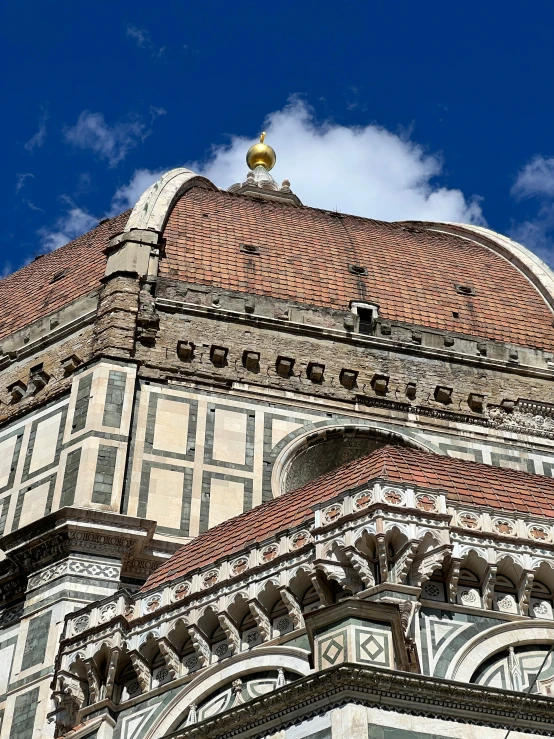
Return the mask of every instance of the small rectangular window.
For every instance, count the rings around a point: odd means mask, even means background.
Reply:
[[[366,334],[372,334],[373,324],[373,311],[370,309],[357,307],[357,311],[359,318],[359,333]]]

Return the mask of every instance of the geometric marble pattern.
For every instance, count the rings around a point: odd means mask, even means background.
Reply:
[[[362,625],[356,623],[352,618],[331,631],[315,636],[318,669],[325,669],[346,662],[353,662],[363,664],[373,664],[388,667],[394,667],[391,629],[385,624],[366,622]]]

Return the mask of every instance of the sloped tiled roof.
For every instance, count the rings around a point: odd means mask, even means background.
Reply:
[[[346,310],[353,299],[378,304],[380,316],[389,320],[547,350],[554,350],[554,330],[551,311],[537,290],[517,268],[495,252],[459,236],[429,230],[424,223],[420,228],[333,213],[306,207],[252,199],[244,195],[193,187],[176,204],[165,227],[166,253],[160,264],[160,276],[214,287],[279,298],[303,304]],[[97,288],[105,267],[104,249],[110,236],[124,229],[129,215],[128,211],[100,225],[88,233],[0,281],[0,339]],[[259,246],[259,257],[239,251],[242,243]],[[357,276],[348,271],[349,264],[366,268],[366,276]],[[470,286],[475,295],[463,295],[456,291],[456,285]],[[51,283],[53,275],[67,269],[64,279]]]
[[[439,330],[445,330],[518,345],[548,349],[554,349],[554,331],[551,311],[539,293],[521,272],[503,257],[484,247],[458,236],[429,230],[422,224],[421,229],[350,216],[343,216],[316,209],[258,200],[242,195],[194,187],[178,201],[169,217],[165,230],[166,256],[161,263],[161,276],[189,282],[337,309],[347,309],[351,300],[359,300],[379,304],[381,317]],[[260,247],[260,257],[239,251],[241,242]],[[348,271],[348,264],[367,268],[367,276],[358,277]],[[456,291],[456,285],[469,286],[476,295],[463,295]]]
[[[249,545],[267,540],[270,536],[302,524],[312,518],[314,505],[325,501],[374,479],[408,484],[445,493],[449,502],[457,505],[484,506],[504,512],[514,512],[554,518],[554,478],[531,474],[448,457],[401,447],[386,446],[312,481],[304,486],[227,521],[209,530],[184,546],[155,572],[142,587],[145,591],[207,565],[223,556],[230,556]]]
[[[21,269],[0,281],[0,339],[84,296],[100,286],[100,280],[105,274],[106,257],[102,252],[108,244],[109,237],[123,230],[128,219],[129,211],[104,222],[91,231],[54,251],[39,257]],[[54,276],[65,271],[64,276],[52,283]]]

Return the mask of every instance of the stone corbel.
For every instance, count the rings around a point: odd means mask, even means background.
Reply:
[[[319,598],[322,605],[332,605],[334,601],[332,593],[321,570],[315,569],[310,577],[313,586]]]
[[[181,662],[173,644],[166,638],[162,637],[158,642],[158,646],[161,654],[164,659],[171,678],[172,679],[177,679],[180,675]]]
[[[115,685],[115,678],[117,667],[121,654],[121,648],[114,648],[111,652],[107,672],[105,692],[105,698],[111,699]]]
[[[389,580],[387,548],[385,534],[380,533],[376,535],[376,544],[380,573],[380,578],[381,582],[386,582]]]
[[[150,689],[151,673],[150,667],[144,657],[138,651],[133,651],[129,653],[129,657],[136,675],[137,679],[142,691],[146,692]]]
[[[496,565],[489,564],[485,576],[482,587],[483,599],[483,606],[487,609],[492,609],[494,591],[496,580],[497,569]]]
[[[248,601],[249,609],[256,623],[260,635],[264,641],[271,639],[271,623],[267,614],[267,613],[261,604],[257,599],[252,599]]]
[[[57,674],[56,687],[52,694],[52,698],[54,702],[55,709],[48,717],[50,721],[54,720],[56,723],[56,733],[58,736],[64,734],[73,729],[76,724],[78,711],[85,705],[85,690],[82,683],[73,673],[61,672]]]
[[[316,573],[319,573],[321,581],[325,583],[328,580],[333,580],[339,584],[342,588],[347,588],[353,592],[359,591],[360,587],[356,575],[356,570],[350,566],[350,562],[344,563],[339,560],[321,559],[313,562]]]
[[[414,626],[416,619],[415,617],[419,610],[421,605],[419,601],[405,601],[399,606],[401,623],[404,633],[404,637],[407,639],[414,639]]]
[[[223,612],[218,614],[218,620],[229,642],[233,649],[233,653],[237,655],[240,651],[241,645],[241,638],[239,630],[233,621],[227,613]]]
[[[97,702],[101,699],[101,683],[97,668],[93,658],[85,659],[83,663],[85,667],[89,690],[89,704],[93,704]]]
[[[286,587],[281,587],[280,592],[281,598],[293,623],[295,629],[304,627],[304,621],[300,604],[293,593]]]
[[[412,569],[413,577],[413,585],[420,587],[425,582],[430,579],[434,572],[442,567],[445,557],[451,553],[451,545],[442,545],[442,546],[430,551],[416,563]]]
[[[159,234],[155,231],[135,229],[129,232],[125,232],[111,239],[109,245],[105,251],[107,260],[105,276],[108,277],[115,273],[122,273],[135,274],[142,278],[150,274],[154,274],[151,268],[157,268],[157,262],[151,256],[159,254]]]
[[[529,613],[530,596],[534,580],[534,571],[526,570],[523,573],[518,586],[518,601],[520,613],[522,615],[528,615]]]
[[[348,546],[343,551],[348,558],[352,566],[364,584],[368,587],[373,587],[375,584],[375,579],[372,566],[364,556],[353,546]]]
[[[416,616],[419,611],[421,604],[417,601],[405,601],[399,606],[401,624],[403,631],[406,648],[406,652],[410,671],[420,672],[419,662],[415,638],[415,632]]]
[[[457,597],[457,589],[461,563],[461,559],[457,558],[451,558],[450,566],[446,581],[448,603],[456,603]]]
[[[203,667],[209,664],[211,653],[210,646],[207,640],[197,626],[191,624],[187,630],[191,638],[192,644],[202,668]]]
[[[401,584],[407,584],[408,576],[416,553],[421,541],[420,539],[414,539],[406,544],[395,562],[395,573],[397,582]]]

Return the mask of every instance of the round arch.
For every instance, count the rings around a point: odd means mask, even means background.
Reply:
[[[366,424],[360,423],[338,423],[335,419],[298,429],[287,436],[277,446],[276,457],[273,467],[271,482],[273,498],[300,486],[323,474],[339,467],[355,459],[366,455],[375,449],[388,444],[422,450],[444,456],[444,452],[437,446],[408,433],[390,429],[377,423]],[[324,454],[312,456],[313,464],[306,464],[308,454],[318,447],[322,451],[322,445],[326,445]],[[295,463],[303,468],[303,473],[295,472]],[[317,466],[317,474],[310,473]]]
[[[130,215],[125,228],[126,232],[136,229],[162,231],[173,206],[183,193],[194,186],[199,185],[215,190],[218,188],[209,180],[185,168],[176,168],[165,173],[143,193],[134,207]]]
[[[210,694],[231,680],[238,678],[251,672],[281,668],[297,673],[302,676],[308,675],[311,671],[309,664],[308,652],[300,649],[282,646],[277,646],[270,648],[257,648],[255,654],[249,653],[244,653],[229,661],[200,671],[200,674],[184,687],[163,710],[162,714],[157,717],[143,736],[143,739],[157,739],[175,730],[185,718],[187,710],[192,703],[198,704]]]
[[[551,644],[554,640],[554,621],[533,619],[533,621],[526,620],[505,623],[487,630],[475,636],[469,640],[453,659],[445,678],[468,683],[479,666],[497,653],[502,651],[511,646],[522,646],[530,644]]]

